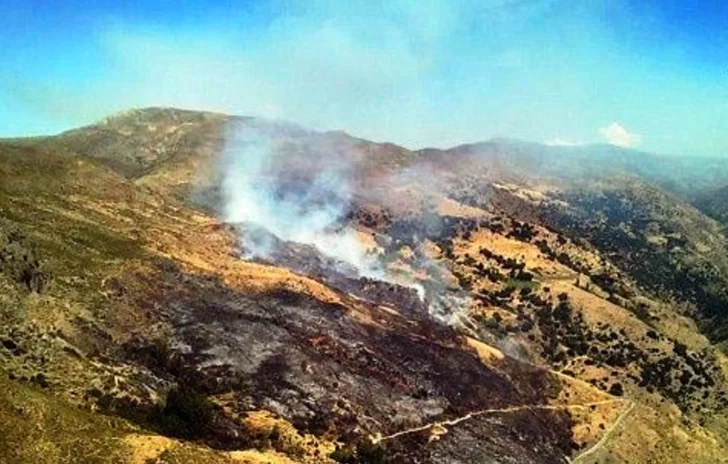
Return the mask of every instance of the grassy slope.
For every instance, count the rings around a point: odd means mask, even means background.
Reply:
[[[209,229],[212,221],[187,209],[168,198],[146,191],[98,162],[71,155],[58,156],[48,151],[9,144],[0,148],[0,206],[3,216],[0,226],[0,243],[20,252],[8,255],[20,267],[27,265],[26,255],[40,264],[32,270],[48,278],[38,292],[25,287],[20,274],[0,272],[0,284],[4,288],[0,337],[18,348],[11,350],[0,347],[0,360],[15,381],[8,381],[7,396],[0,398],[3,407],[33,411],[33,415],[16,417],[26,428],[42,423],[41,417],[55,417],[38,437],[24,433],[7,434],[7,450],[13,453],[12,463],[27,455],[27,462],[39,461],[39,454],[47,453],[49,462],[127,462],[139,454],[134,447],[147,440],[156,443],[146,455],[163,445],[161,462],[200,462],[193,453],[212,453],[190,446],[170,447],[162,437],[145,439],[129,438],[130,424],[79,410],[73,403],[83,404],[91,387],[114,393],[117,382],[133,382],[135,371],[110,359],[100,363],[99,355],[112,354],[117,346],[132,337],[152,338],[164,332],[164,324],[138,306],[114,294],[121,290],[110,282],[121,281],[128,292],[147,291],[133,286],[145,284],[145,280],[126,279],[129,275],[148,274],[154,257],[171,259],[193,272],[220,274],[230,286],[252,292],[286,288],[327,301],[338,301],[338,297],[325,287],[281,269],[245,263],[230,256],[231,243],[223,231]],[[231,455],[215,453],[216,459],[286,461],[275,454],[250,452]],[[64,430],[77,430],[85,445],[76,448],[79,454],[70,455]],[[141,387],[121,392],[141,396]],[[115,424],[126,429],[123,434],[110,427]]]
[[[199,245],[207,239],[216,246],[229,247],[224,235],[205,230],[210,221],[151,191],[139,187],[100,163],[76,156],[59,156],[45,149],[31,149],[10,143],[0,148],[0,239],[6,240],[17,228],[23,232],[18,245],[29,250],[42,261],[41,271],[51,276],[49,286],[39,295],[29,292],[9,275],[0,277],[3,293],[1,297],[4,336],[15,330],[14,340],[32,349],[29,356],[11,357],[0,348],[0,356],[27,381],[22,384],[2,380],[7,395],[0,400],[0,406],[19,422],[29,419],[18,426],[9,421],[7,439],[14,440],[7,449],[26,453],[30,463],[45,451],[62,463],[67,450],[61,430],[77,428],[86,444],[80,448],[89,462],[116,462],[92,460],[100,453],[102,459],[126,459],[127,441],[112,452],[103,452],[113,443],[119,443],[120,431],[129,425],[81,411],[27,384],[37,373],[44,373],[50,381],[52,391],[66,390],[68,377],[86,375],[94,369],[86,359],[80,359],[59,348],[70,344],[83,354],[105,349],[98,337],[89,335],[88,327],[79,330],[78,318],[98,324],[117,341],[124,339],[129,328],[147,330],[143,310],[106,297],[109,279],[131,272],[144,271],[151,256],[166,256],[195,268],[222,274],[228,283],[247,288],[273,286],[294,277],[286,272],[241,264]],[[617,462],[639,455],[645,462],[659,455],[661,462],[688,460],[703,453],[702,462],[712,462],[722,444],[698,428],[678,426],[681,414],[639,407],[636,419],[626,420],[606,449]],[[165,462],[193,462],[184,453],[198,453],[183,447],[163,448]],[[634,439],[636,431],[649,429],[649,446],[640,446]],[[42,433],[34,435],[28,428],[34,421],[40,424],[54,415],[59,417],[42,428]],[[155,170],[155,182],[137,182],[152,187],[173,181]],[[302,280],[292,285],[325,295],[326,289],[315,288],[313,283]],[[57,334],[43,351],[33,351],[50,334]],[[27,403],[32,416],[24,416],[13,411]],[[669,443],[682,443],[678,448],[670,448]],[[16,429],[25,433],[10,433]]]
[[[34,387],[29,386],[10,381],[6,372],[0,371],[0,455],[0,462],[18,464],[45,464],[86,462],[91,463],[111,463],[122,462],[127,451],[120,441],[124,433],[129,431],[129,425],[117,419],[93,414],[79,409]]]
[[[109,299],[109,282],[129,269],[144,270],[152,256],[147,239],[137,227],[165,214],[175,213],[161,199],[144,191],[97,162],[74,156],[58,156],[46,150],[8,144],[0,147],[0,248],[3,258],[0,268],[0,337],[7,345],[0,346],[0,416],[0,463],[144,463],[148,457],[161,463],[232,462],[289,462],[281,457],[264,452],[233,456],[149,434],[123,420],[90,412],[77,404],[88,388],[106,388],[125,373],[123,366],[100,364],[94,357],[111,349],[129,335],[125,330],[145,331],[148,316],[135,307]],[[22,280],[23,271],[36,272],[45,276],[40,291],[31,291]]]

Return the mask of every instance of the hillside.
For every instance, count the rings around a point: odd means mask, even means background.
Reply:
[[[674,171],[671,159],[608,148],[565,150],[502,140],[444,150],[410,151],[392,144],[368,142],[341,132],[314,132],[288,123],[172,109],[154,108],[127,112],[57,136],[0,142],[0,368],[3,372],[0,406],[11,419],[0,424],[0,462],[433,462],[582,462],[728,462],[728,361],[717,345],[727,339],[728,261],[722,227],[683,200],[685,177],[648,177]],[[687,172],[707,186],[720,181],[695,168]],[[236,195],[250,195],[249,182],[256,200],[236,203]],[[586,150],[597,150],[595,164],[586,163]],[[666,166],[638,172],[633,166]],[[261,210],[257,217],[235,207]],[[80,439],[83,446],[70,449],[71,439]]]
[[[554,146],[509,139],[495,139],[485,142],[461,145],[447,150],[424,149],[421,153],[434,156],[455,154],[459,156],[473,156],[491,165],[499,166],[507,171],[527,177],[547,180],[580,181],[623,175],[633,176],[684,199],[690,199],[695,195],[728,183],[728,161],[724,158],[707,158],[658,155],[610,145]]]
[[[721,223],[724,227],[728,227],[728,185],[719,188],[707,190],[696,197],[693,202],[696,207]]]

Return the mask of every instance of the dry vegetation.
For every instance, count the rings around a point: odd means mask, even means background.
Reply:
[[[237,229],[219,223],[208,210],[216,172],[205,168],[220,147],[226,116],[150,109],[131,113],[54,138],[0,144],[0,416],[0,462],[260,463],[475,462],[479,459],[510,459],[519,462],[724,462],[728,443],[728,360],[714,345],[723,330],[714,313],[701,312],[701,302],[720,304],[721,260],[714,275],[702,268],[690,285],[711,285],[692,299],[685,298],[687,286],[670,266],[701,266],[723,247],[717,226],[686,205],[635,184],[602,194],[565,189],[563,182],[528,184],[509,174],[483,168],[469,151],[459,172],[435,155],[353,139],[341,133],[312,135],[290,126],[274,129],[352,150],[361,166],[359,186],[368,186],[417,161],[443,173],[432,192],[403,180],[395,206],[378,192],[358,191],[350,221],[390,269],[435,291],[446,311],[458,311],[452,328],[433,321],[414,291],[397,285],[344,277],[306,261],[312,252],[290,244],[284,262],[241,261]]]

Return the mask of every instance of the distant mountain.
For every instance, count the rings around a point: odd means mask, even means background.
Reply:
[[[569,180],[583,180],[587,178],[600,178],[617,175],[632,175],[666,190],[683,198],[688,198],[697,193],[728,183],[728,158],[712,158],[684,157],[657,155],[630,149],[609,145],[554,146],[509,139],[495,139],[487,142],[463,145],[444,151],[450,153],[480,157],[490,163],[495,163],[506,169],[531,176],[546,177]],[[422,153],[436,155],[442,151],[427,149]]]

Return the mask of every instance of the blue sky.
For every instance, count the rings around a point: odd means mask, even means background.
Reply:
[[[359,0],[279,0],[207,3],[200,1],[77,1],[0,0],[0,136],[52,133],[97,120],[110,113],[131,107],[165,105],[287,119],[318,129],[343,129],[368,139],[393,141],[411,147],[452,145],[502,136],[559,144],[607,142],[658,152],[691,155],[728,156],[728,3],[720,1],[529,0]]]

